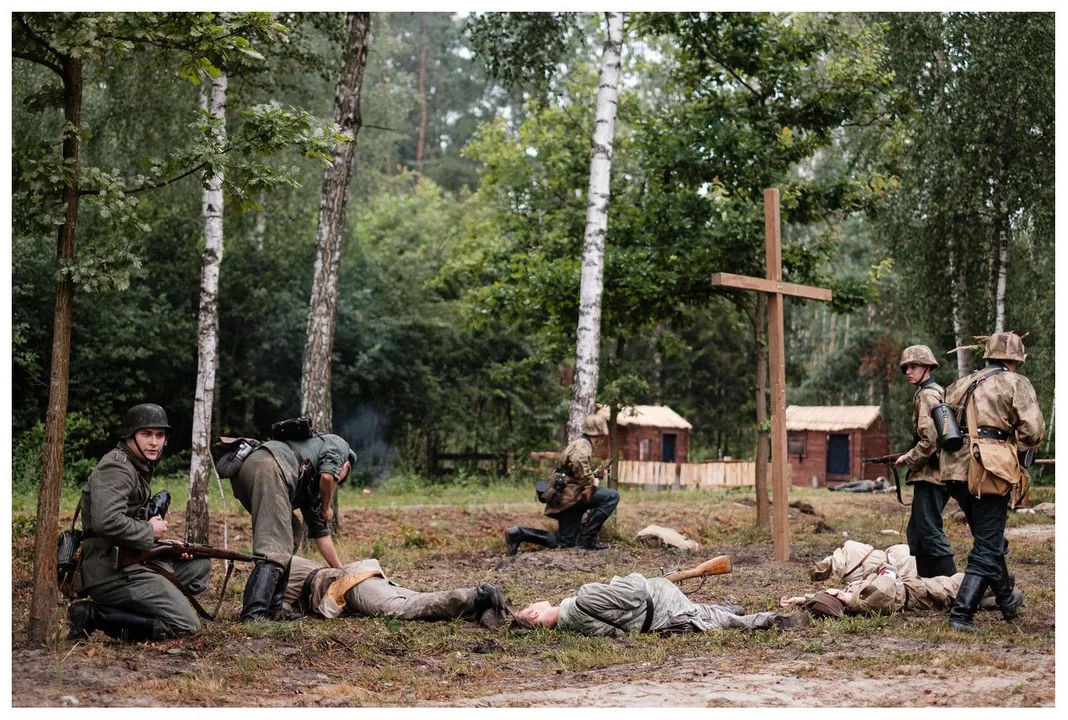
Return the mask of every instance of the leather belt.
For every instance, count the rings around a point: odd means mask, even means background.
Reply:
[[[992,427],[980,427],[978,431],[978,437],[984,439],[1005,440],[1009,439],[1009,433]],[[962,435],[967,435],[968,431],[967,427],[962,427],[960,428]]]

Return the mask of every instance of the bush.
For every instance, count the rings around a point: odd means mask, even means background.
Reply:
[[[95,439],[96,427],[83,415],[72,412],[67,415],[64,446],[64,464],[63,483],[73,486],[81,486],[95,467],[97,459],[86,456],[86,449]],[[15,439],[12,456],[13,463],[12,488],[15,493],[35,492],[38,488],[43,470],[42,451],[45,433],[44,422],[38,422],[30,429],[22,433]]]

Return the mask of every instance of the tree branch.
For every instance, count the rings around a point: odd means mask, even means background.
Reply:
[[[28,23],[22,13],[16,13],[15,15],[24,31],[32,41],[42,47],[48,53],[55,57],[55,59],[61,63],[67,57],[54,48],[38,34],[33,29]],[[55,70],[55,66],[49,64],[42,59],[34,61],[51,68]],[[61,71],[56,71],[61,74]]]
[[[16,51],[12,50],[12,57],[26,60],[50,69],[62,78],[64,74],[62,67],[55,64],[42,56],[36,56],[26,52]]]

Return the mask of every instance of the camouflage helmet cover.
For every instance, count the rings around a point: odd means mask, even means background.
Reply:
[[[120,433],[120,437],[129,437],[142,428],[161,428],[169,430],[170,426],[166,412],[161,406],[151,403],[142,403],[132,407],[126,412]]]
[[[606,419],[602,416],[597,414],[590,414],[584,420],[582,426],[582,433],[591,437],[608,435],[608,428]]]
[[[930,368],[936,368],[940,365],[935,358],[933,353],[929,347],[925,345],[912,345],[903,350],[899,364],[899,368],[903,374],[906,370],[907,365],[912,364],[924,365]]]
[[[987,340],[984,359],[1015,361],[1021,363],[1025,362],[1026,357],[1022,337],[1012,332],[1003,332],[991,335]]]

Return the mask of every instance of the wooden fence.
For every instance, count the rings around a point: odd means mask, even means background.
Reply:
[[[673,463],[630,461],[619,461],[618,480],[621,485],[630,485],[672,487],[700,489],[755,485],[755,462],[737,461],[718,461],[702,463]]]

